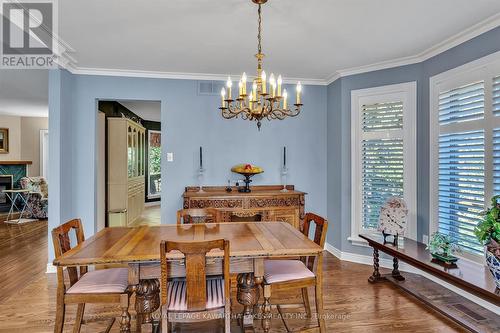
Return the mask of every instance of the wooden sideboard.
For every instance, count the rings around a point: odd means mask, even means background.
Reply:
[[[248,193],[240,193],[236,187],[232,187],[232,192],[226,192],[226,187],[220,186],[206,186],[201,193],[198,187],[186,187],[183,197],[184,202],[183,205],[184,209],[193,208],[215,208],[221,211],[221,218],[222,222],[229,222],[234,221],[236,217],[243,219],[258,216],[261,221],[282,221],[290,223],[293,226],[301,229],[304,216],[305,197],[306,193],[295,190],[293,185],[287,185],[288,191],[282,192],[282,186],[276,185],[266,185],[264,186],[251,186],[252,192]]]

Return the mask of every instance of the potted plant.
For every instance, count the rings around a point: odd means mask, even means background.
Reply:
[[[479,222],[475,228],[474,233],[481,244],[485,246],[485,257],[488,267],[494,278],[497,288],[500,288],[500,204],[499,202],[500,196],[494,196],[491,200],[491,207],[483,213],[484,216],[483,220]]]
[[[456,262],[459,259],[452,254],[455,252],[460,252],[460,248],[452,238],[448,235],[437,232],[432,235],[427,249],[429,249],[432,256],[435,260],[446,265],[450,267],[454,267]]]

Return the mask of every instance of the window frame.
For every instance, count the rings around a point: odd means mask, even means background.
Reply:
[[[157,194],[151,194],[150,192],[150,188],[151,184],[150,183],[151,179],[150,176],[150,172],[151,164],[149,159],[151,146],[150,145],[150,135],[153,133],[157,133],[162,134],[162,130],[148,130],[147,140],[148,150],[147,158],[148,160],[148,166],[146,175],[147,177],[147,197],[149,200],[161,198],[161,191]]]
[[[429,121],[430,138],[429,147],[429,236],[438,230],[439,224],[439,138],[440,134],[465,132],[469,131],[484,130],[484,143],[485,149],[484,166],[485,170],[484,179],[484,196],[485,208],[489,205],[490,199],[494,193],[494,187],[493,142],[493,130],[500,128],[500,116],[493,115],[493,79],[500,74],[500,52],[497,52],[431,77],[429,81],[430,96],[429,103],[430,116]],[[481,119],[443,125],[439,125],[439,96],[441,92],[478,81],[484,81],[484,118]],[[484,262],[484,255],[476,255],[468,252],[464,252],[457,256],[477,262]],[[444,128],[443,133],[440,128]]]
[[[403,192],[409,211],[407,223],[407,238],[416,239],[417,235],[417,220],[416,151],[416,121],[417,99],[417,81],[408,82],[351,91],[351,207],[351,236],[347,238],[354,245],[367,246],[367,242],[359,237],[359,233],[367,233],[367,229],[363,229],[362,202],[362,140],[373,136],[373,132],[364,132],[362,126],[362,106],[366,104],[399,101],[403,102],[403,130],[389,130],[385,138],[393,138],[402,137],[404,150],[404,165]],[[376,137],[381,137],[381,133],[377,133]],[[399,136],[394,132],[400,132]]]

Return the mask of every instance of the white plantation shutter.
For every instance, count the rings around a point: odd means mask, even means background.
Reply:
[[[500,76],[497,76],[497,77],[493,79],[493,113],[496,117],[500,115]]]
[[[493,132],[493,164],[494,170],[493,169],[494,178],[493,176],[494,182],[494,186],[493,190],[495,195],[500,195],[500,129],[495,129]]]
[[[403,197],[403,170],[404,166],[403,151],[403,139],[375,139],[373,140],[364,140],[362,144],[362,158],[363,170],[362,191],[363,219],[362,224],[364,229],[376,229],[378,224],[380,208],[389,197]]]
[[[402,129],[403,125],[403,104],[400,102],[384,103],[368,105],[363,105],[362,110],[363,132],[380,131],[394,129]]]
[[[362,127],[363,135],[361,156],[362,170],[362,229],[377,229],[380,208],[387,199],[394,196],[403,197],[403,169],[404,165],[403,156],[403,104],[401,101],[362,105]]]
[[[469,121],[472,120],[484,118],[484,82],[476,82],[440,94],[439,99],[439,121],[440,125],[449,124],[455,122]]]
[[[351,241],[359,243],[358,233],[372,232],[377,229],[381,207],[389,197],[394,197],[404,198],[407,203],[411,216],[408,220],[410,226],[408,236],[416,237],[416,225],[414,220],[416,203],[414,203],[416,187],[414,183],[415,178],[415,137],[416,83],[408,83],[353,91],[351,104],[352,110],[352,189],[351,205],[353,222],[351,228]]]
[[[481,217],[480,213],[484,210],[484,131],[468,132],[439,135],[439,232],[450,235],[463,248],[471,252],[481,253],[481,247],[473,232],[475,226]]]
[[[446,77],[433,86],[436,136],[434,134],[435,156],[431,161],[435,175],[431,184],[431,204],[435,207],[431,217],[431,224],[436,223],[434,230],[448,235],[457,242],[465,253],[479,256],[483,254],[483,247],[474,235],[474,228],[483,217],[481,214],[490,203],[491,195],[500,194],[500,77],[497,73],[500,63],[481,66],[458,75],[456,70],[447,77],[445,72],[442,77]]]

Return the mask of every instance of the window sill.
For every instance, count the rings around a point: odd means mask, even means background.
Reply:
[[[352,236],[347,238],[351,243],[353,246],[370,247],[367,241],[357,236]]]

